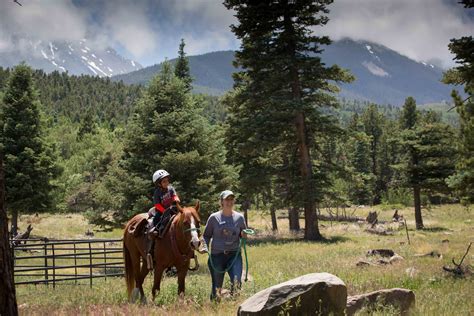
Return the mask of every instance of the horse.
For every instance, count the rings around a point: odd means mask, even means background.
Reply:
[[[200,220],[199,211],[200,205],[198,201],[195,207],[189,207],[181,208],[178,204],[178,209],[179,213],[173,219],[169,228],[163,238],[155,240],[154,257],[157,258],[155,266],[154,277],[154,281],[152,289],[153,301],[160,290],[162,275],[165,269],[175,266],[177,270],[178,286],[178,295],[184,295],[185,289],[185,279],[188,270],[197,270],[198,266],[196,258],[194,254],[195,250],[199,251],[201,245],[200,232]],[[191,258],[195,258],[196,266],[194,269],[190,269],[190,262]]]
[[[199,211],[199,201],[195,207],[182,207],[177,205],[178,213],[174,218],[168,230],[162,239],[155,240],[155,246],[153,250],[156,263],[155,266],[155,275],[153,289],[153,301],[157,290],[159,291],[161,279],[163,272],[167,267],[176,266],[178,273],[178,294],[184,294],[184,280],[190,265],[190,259],[194,257],[196,262],[196,267],[199,266],[193,252],[201,246],[199,227],[200,222]],[[125,276],[129,301],[135,301],[139,293],[142,304],[147,301],[143,289],[143,282],[149,271],[147,265],[146,260],[147,238],[144,233],[147,225],[147,213],[135,215],[125,226],[123,241],[123,247],[125,266]]]

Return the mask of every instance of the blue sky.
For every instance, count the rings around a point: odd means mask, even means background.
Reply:
[[[186,52],[190,55],[200,54],[212,51],[234,49],[239,48],[239,43],[230,30],[229,25],[237,22],[232,13],[223,6],[221,0],[23,0],[19,0],[23,6],[19,6],[10,0],[2,0],[0,4],[0,52],[10,49],[12,44],[11,37],[13,33],[27,34],[33,38],[44,40],[76,40],[87,38],[90,45],[113,47],[126,57],[137,61],[146,66],[161,62],[166,58],[175,58],[181,37],[186,40]],[[454,0],[336,0],[330,7],[330,21],[327,26],[314,30],[319,33],[328,35],[335,40],[345,37],[371,41],[384,45],[418,61],[426,61],[447,67],[454,65],[447,47],[450,38],[473,34],[474,27],[473,10],[465,9]]]

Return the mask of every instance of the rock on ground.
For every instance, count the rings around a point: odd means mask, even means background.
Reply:
[[[391,289],[386,289],[349,297],[347,299],[347,315],[353,315],[359,310],[366,306],[371,307],[371,306],[375,307],[379,305],[385,306],[390,305],[395,307],[399,309],[402,315],[407,315],[410,309],[415,303],[415,295],[413,291],[407,289],[397,288]]]
[[[334,315],[344,315],[347,299],[347,289],[343,281],[334,275],[327,273],[312,273],[284,282],[261,291],[249,298],[240,305],[238,311],[238,315],[277,315],[280,311],[287,315],[311,315],[320,314],[327,315],[331,313]]]

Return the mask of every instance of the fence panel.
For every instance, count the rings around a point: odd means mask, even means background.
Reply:
[[[15,285],[28,284],[51,284],[54,288],[58,282],[63,282],[74,281],[74,284],[78,284],[78,280],[89,280],[89,284],[92,288],[94,278],[100,278],[115,277],[124,275],[124,263],[122,253],[122,239],[100,239],[76,240],[24,239],[26,240],[11,240],[12,252],[14,260],[14,267]]]

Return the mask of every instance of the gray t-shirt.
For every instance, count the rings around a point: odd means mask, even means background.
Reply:
[[[212,254],[222,253],[225,251],[234,251],[238,250],[241,230],[246,229],[245,219],[241,213],[233,211],[232,216],[224,216],[221,211],[217,211],[209,216],[203,235],[205,241],[208,249],[212,238]]]

